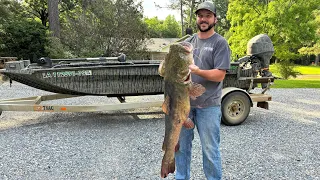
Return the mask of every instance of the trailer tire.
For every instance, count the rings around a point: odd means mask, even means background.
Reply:
[[[238,125],[244,122],[248,116],[250,111],[251,106],[250,97],[246,94],[242,92],[239,91],[235,91],[228,94],[223,98],[221,106],[222,116],[221,120],[223,124],[230,126],[233,126]]]

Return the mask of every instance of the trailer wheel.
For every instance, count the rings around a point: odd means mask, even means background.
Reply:
[[[222,119],[221,119],[223,124],[231,126],[238,125],[245,121],[247,117],[249,114],[251,105],[249,97],[244,93],[242,92],[236,91],[228,94],[223,98],[221,107],[222,115]]]

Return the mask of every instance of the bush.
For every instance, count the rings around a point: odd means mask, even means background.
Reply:
[[[54,59],[63,59],[74,58],[74,57],[71,52],[66,50],[67,49],[61,42],[59,38],[53,37],[52,36],[47,38],[48,42],[47,46],[45,46],[45,51],[48,55],[49,58]]]
[[[280,74],[281,77],[285,79],[288,79],[290,77],[296,78],[296,77],[299,73],[295,71],[294,70],[295,64],[289,61],[281,61],[280,63],[276,63],[275,65],[276,69],[276,73]]]
[[[43,24],[33,20],[22,19],[18,20],[14,20],[8,21],[2,25],[2,30],[0,33],[0,56],[10,56],[26,59],[34,60],[40,57],[48,56],[47,55],[44,48],[47,44],[46,33],[46,28],[41,25]]]

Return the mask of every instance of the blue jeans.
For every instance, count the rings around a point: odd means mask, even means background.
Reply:
[[[222,171],[220,151],[219,147],[220,145],[220,133],[221,111],[221,106],[211,106],[213,107],[201,108],[191,108],[189,116],[194,122],[199,134],[202,148],[203,160],[203,168],[205,175],[208,180],[220,180],[222,177]],[[179,141],[180,146],[179,151],[175,152],[176,172],[175,178],[178,180],[189,180],[190,178],[191,151],[192,145],[192,141],[194,137],[194,129],[187,129],[183,127],[182,128]]]

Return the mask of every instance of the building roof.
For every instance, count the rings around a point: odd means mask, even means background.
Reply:
[[[149,52],[167,52],[168,50],[169,45],[173,43],[182,41],[189,37],[191,35],[187,35],[181,38],[150,38],[149,42],[148,40],[147,43],[147,48]]]
[[[148,51],[155,52],[162,52],[164,47],[168,46],[169,44],[173,43],[178,40],[180,39],[178,38],[151,38],[151,39],[147,41],[147,47]]]

